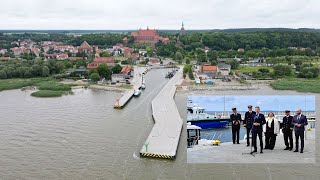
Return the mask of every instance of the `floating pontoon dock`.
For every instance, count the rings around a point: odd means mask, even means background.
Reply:
[[[174,98],[173,100],[176,90],[176,84],[182,82],[182,67],[180,69],[153,100],[152,103],[152,110],[153,116],[155,123],[145,143],[140,151],[140,155],[144,157],[164,158],[169,159],[174,159],[176,155],[178,145],[183,124],[182,118],[181,118],[175,103]]]
[[[132,80],[131,84],[133,84],[133,90],[130,90],[123,94],[123,96],[115,102],[114,108],[121,109],[123,108],[132,97],[134,93],[134,90],[137,90],[141,88],[144,74],[148,71],[148,69],[144,67],[138,67],[134,69],[134,76]]]

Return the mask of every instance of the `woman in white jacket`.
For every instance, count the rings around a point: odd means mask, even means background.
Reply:
[[[277,133],[278,135],[280,131],[280,124],[278,120],[274,118],[274,115],[271,111],[268,115],[268,117],[266,119],[266,124],[263,125],[263,130],[265,134],[265,149],[268,149],[273,150],[275,146],[276,140]]]

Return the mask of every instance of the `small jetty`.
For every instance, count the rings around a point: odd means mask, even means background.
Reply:
[[[138,67],[134,69],[134,76],[132,80],[131,84],[133,84],[133,89],[128,91],[124,93],[120,99],[117,99],[116,104],[115,102],[114,108],[118,109],[122,109],[129,101],[132,98],[135,91],[140,89],[142,85],[143,77],[149,70],[145,67]]]
[[[153,99],[152,104],[152,110],[153,116],[155,123],[145,143],[140,151],[140,156],[145,157],[159,158],[170,159],[175,159],[180,138],[181,132],[183,125],[183,121],[178,111],[177,107],[173,98],[174,98],[176,91],[176,84],[181,84],[182,80],[182,67],[171,79],[155,98]]]

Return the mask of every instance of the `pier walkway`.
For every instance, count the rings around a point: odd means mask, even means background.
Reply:
[[[173,100],[176,90],[176,84],[182,82],[182,67],[172,78],[160,92],[152,101],[152,110],[153,116],[155,123],[145,143],[140,151],[140,155],[144,157],[164,158],[169,159],[173,159],[175,158],[179,141],[183,124],[182,118],[181,118],[175,103],[174,98]]]
[[[192,148],[187,148],[187,162],[190,163],[293,163],[297,164],[304,163],[316,163],[315,154],[315,145],[316,129],[312,129],[311,131],[307,131],[307,135],[308,137],[305,141],[305,147],[303,155],[299,152],[295,153],[292,151],[284,150],[285,146],[282,132],[278,135],[276,139],[276,144],[274,150],[263,150],[263,154],[260,154],[260,146],[258,148],[258,152],[254,157],[249,154],[242,154],[245,153],[250,153],[251,149],[250,147],[246,147],[246,140],[240,141],[240,144],[234,144],[231,142],[221,143],[221,146],[205,145],[197,145]],[[294,151],[295,149],[295,137],[293,134],[294,142]],[[257,145],[259,146],[259,140],[257,137]],[[265,140],[265,138],[262,139]]]
[[[142,85],[143,78],[144,74],[149,70],[145,67],[135,67],[134,70],[134,76],[131,83],[133,85],[133,89],[131,90],[129,90],[123,94],[121,98],[117,100],[114,106],[114,108],[118,109],[122,109],[132,97],[134,93],[134,91],[140,89],[140,88]]]

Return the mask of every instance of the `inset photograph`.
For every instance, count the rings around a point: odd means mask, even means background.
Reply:
[[[187,155],[187,162],[190,163],[315,163],[315,124],[316,118],[315,104],[316,100],[315,96],[237,96],[233,95],[215,96],[199,96],[195,95],[188,97],[187,106],[187,140],[188,144]]]

